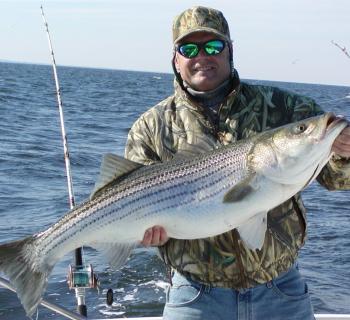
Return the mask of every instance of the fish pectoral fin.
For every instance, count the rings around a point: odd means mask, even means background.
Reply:
[[[249,179],[245,179],[237,184],[232,188],[224,195],[223,202],[225,203],[229,203],[238,202],[243,200],[250,195],[254,193],[257,189],[254,185],[253,180]]]
[[[242,225],[237,228],[241,238],[249,248],[253,250],[257,249],[261,249],[264,243],[265,236],[267,228],[267,212],[262,212],[249,219],[246,223]]]
[[[105,257],[106,257],[112,268],[117,269],[118,269],[123,266],[126,262],[132,251],[137,245],[137,243],[102,243],[98,242],[100,243],[94,243],[90,244],[90,246],[103,253]]]
[[[95,185],[93,190],[89,198],[92,199],[96,196],[99,191],[116,179],[133,171],[143,166],[143,165],[126,159],[120,156],[113,154],[109,153],[104,156],[101,165],[100,174]]]

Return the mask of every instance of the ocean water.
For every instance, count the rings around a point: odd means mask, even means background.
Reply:
[[[0,63],[0,243],[20,238],[42,230],[54,222],[69,209],[59,120],[53,76],[51,66],[23,64]],[[109,152],[123,154],[127,134],[133,122],[146,110],[172,93],[173,75],[164,74],[66,67],[59,67],[58,72],[61,86],[66,129],[69,146],[75,197],[77,203],[89,196],[98,174],[102,154]],[[301,271],[308,281],[315,312],[320,313],[350,313],[350,192],[328,192],[315,183],[304,191],[303,195],[308,212],[308,240],[300,255],[299,263]],[[125,267],[116,272],[111,270],[103,256],[87,247],[84,251],[85,262],[92,264],[100,282],[100,290],[88,290],[86,299],[89,317],[104,318],[139,316],[157,316],[161,314],[164,302],[167,279],[165,268],[152,249],[137,248]],[[273,85],[315,98],[324,109],[350,117],[350,87],[259,81],[248,82]],[[75,292],[69,290],[66,283],[68,266],[73,260],[73,255],[67,255],[54,267],[44,299],[75,310]],[[0,287],[0,319],[24,319],[25,314],[15,294]],[[38,319],[63,319],[40,306]],[[113,288],[115,301],[111,307],[106,305],[106,290]]]

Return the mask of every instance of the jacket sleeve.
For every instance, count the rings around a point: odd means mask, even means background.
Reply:
[[[317,181],[323,186],[329,190],[350,190],[350,158],[346,158],[333,154],[331,158],[327,164],[322,170],[318,176]],[[297,95],[287,94],[286,97],[286,103],[287,109],[291,110],[292,119],[291,120],[292,122],[301,120],[305,118],[318,115],[324,113],[320,106],[315,103],[315,101],[309,98]]]
[[[142,115],[133,125],[130,130],[128,134],[125,151],[125,158],[142,164],[147,165],[153,164],[160,161],[160,159],[155,150],[154,142],[154,138],[148,125],[146,119],[145,115]]]
[[[319,175],[317,179],[319,183],[329,190],[350,190],[350,158],[341,157],[335,154],[331,158],[328,163],[323,169]]]

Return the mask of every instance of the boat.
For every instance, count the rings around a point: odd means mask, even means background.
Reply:
[[[76,320],[84,320],[89,319],[85,317],[75,313],[63,307],[43,299],[41,302],[41,305],[63,316],[67,319]],[[341,319],[346,320],[350,320],[350,314],[315,314],[315,320],[336,320]],[[0,286],[1,286],[11,291],[16,292],[15,288],[11,285],[9,281],[1,277],[0,278]],[[162,316],[158,317],[151,317],[123,318],[130,320],[162,320]],[[90,320],[106,320],[104,319],[98,319],[96,318],[92,319]],[[116,320],[121,318],[115,318],[109,320]]]
[[[318,320],[329,320],[346,319],[350,319],[350,315],[345,315],[327,314],[315,314],[315,319]],[[147,317],[143,318],[126,318],[129,320],[162,320],[162,318],[160,317]],[[100,319],[98,320],[102,320],[104,319]]]

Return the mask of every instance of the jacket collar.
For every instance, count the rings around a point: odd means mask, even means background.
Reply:
[[[176,104],[186,105],[189,108],[201,113],[205,112],[205,107],[203,107],[201,103],[195,100],[188,91],[184,90],[180,85],[176,77],[175,76],[174,82],[175,96],[175,100]],[[224,111],[228,109],[227,107],[231,105],[235,97],[240,89],[240,79],[238,73],[235,68],[231,78],[232,87],[230,91],[222,101],[219,108],[220,117],[221,119],[221,110]]]

